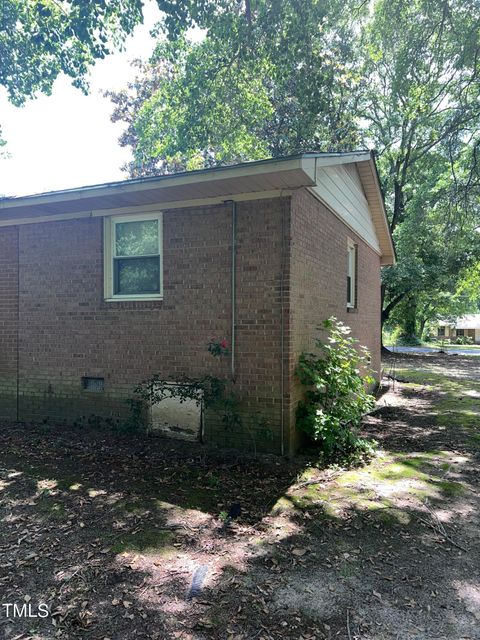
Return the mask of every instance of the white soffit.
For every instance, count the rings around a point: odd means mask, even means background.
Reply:
[[[134,180],[23,197],[0,200],[0,220],[69,215],[82,212],[97,211],[151,205],[167,208],[169,204],[176,202],[228,197],[237,194],[289,190],[311,185],[315,183],[315,168],[314,161],[300,157],[259,162],[158,177]]]
[[[291,157],[254,162],[190,172],[104,184],[15,198],[0,199],[0,226],[30,223],[42,220],[69,219],[77,217],[109,215],[113,211],[133,212],[135,208],[149,210],[175,208],[179,206],[200,206],[233,198],[273,197],[306,186],[379,253],[383,264],[392,264],[395,258],[374,161],[369,151],[347,153],[307,153]]]

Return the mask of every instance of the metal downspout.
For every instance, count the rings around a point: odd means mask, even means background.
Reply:
[[[237,203],[233,200],[225,201],[231,204],[231,343],[230,347],[231,359],[231,376],[232,380],[235,380],[235,368],[236,364],[235,360],[236,342],[236,264],[237,222]]]
[[[19,422],[20,418],[20,343],[19,345],[20,337],[20,318],[21,320],[20,312],[20,225],[17,225],[17,290],[16,329],[16,422]]]
[[[285,272],[287,261],[286,263],[285,218],[286,205],[283,201],[282,206],[281,228],[282,236],[282,250],[281,273],[281,338],[280,342],[281,354],[281,402],[280,406],[281,410],[281,455],[284,456],[285,452],[284,433],[285,429],[284,410],[285,380],[284,382],[285,368],[284,364],[285,352],[285,321],[284,316],[285,312],[284,289]],[[283,198],[282,192],[279,197]]]

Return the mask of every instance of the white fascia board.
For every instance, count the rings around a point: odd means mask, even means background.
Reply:
[[[101,185],[48,193],[0,200],[0,211],[20,207],[51,204],[55,203],[73,201],[89,198],[106,196],[125,193],[133,193],[151,190],[185,186],[189,184],[207,183],[211,181],[231,180],[237,178],[245,178],[280,172],[287,172],[301,169],[305,171],[307,179],[315,183],[310,169],[313,158],[306,158],[301,157],[284,160],[275,160],[229,167],[221,167],[166,176],[161,176],[152,179],[148,178],[139,182],[133,181],[118,182]]]
[[[346,153],[326,155],[317,155],[316,160],[317,167],[326,166],[330,166],[342,164],[350,164],[356,162],[368,161],[372,158],[369,152],[354,152],[350,153]]]
[[[383,251],[382,250],[383,255],[388,256],[387,260],[382,264],[392,265],[396,263],[396,256],[387,216],[378,173],[375,162],[372,155],[370,155],[369,166],[373,176],[377,191],[378,205],[382,213],[382,225],[385,231],[387,239],[388,251],[387,253],[386,247],[382,247]]]
[[[238,202],[267,199],[291,196],[294,191],[286,189],[278,189],[269,191],[233,194],[227,197],[200,198],[189,200],[176,200],[171,202],[123,207],[114,207],[99,209],[88,209],[71,213],[66,213],[14,218],[0,219],[0,228],[4,227],[75,219],[99,217],[108,217],[114,215],[139,215],[151,212],[168,211],[177,209],[216,206],[231,200]]]

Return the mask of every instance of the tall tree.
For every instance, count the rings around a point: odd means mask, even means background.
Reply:
[[[130,175],[168,171],[173,167],[207,165],[276,156],[312,149],[350,149],[360,143],[355,112],[357,74],[354,45],[355,35],[344,7],[349,6],[354,10],[357,0],[323,2],[298,0],[257,1],[246,6],[225,0],[225,2],[183,3],[159,3],[167,12],[163,28],[170,40],[159,45],[146,70],[123,92],[111,95],[116,105],[114,119],[128,123],[128,133],[120,142],[134,146],[134,161],[129,167]],[[185,38],[185,30],[194,23],[207,30],[206,40],[192,45]],[[155,89],[148,98],[153,82]]]
[[[405,253],[403,240],[397,242],[399,259],[396,267],[385,270],[382,290],[384,299],[383,321],[387,320],[393,310],[405,297],[412,298],[415,292],[429,287],[424,267],[429,263],[423,258],[418,269],[412,253],[424,242],[418,224],[429,215],[429,211],[436,211],[442,233],[449,243],[444,245],[444,250],[458,246],[450,243],[460,227],[479,215],[479,193],[480,173],[477,159],[480,143],[479,129],[480,125],[480,3],[476,0],[378,0],[375,5],[375,11],[362,32],[362,50],[364,54],[363,76],[370,80],[364,84],[361,114],[369,124],[365,133],[379,151],[380,169],[388,204],[390,228],[396,240],[409,232],[411,236]],[[401,227],[407,221],[411,221],[402,232]]]
[[[453,297],[460,274],[480,260],[476,229],[479,225],[480,179],[480,89],[480,0],[377,0],[373,3],[305,0],[235,0],[159,1],[166,14],[162,29],[168,41],[159,45],[148,69],[124,92],[112,96],[116,104],[114,118],[127,122],[128,128],[122,142],[131,146],[135,158],[128,168],[131,175],[162,172],[310,150],[347,150],[363,145],[376,147],[392,235],[397,243],[398,265],[384,270],[382,319],[386,322],[397,307],[414,321],[421,296],[433,299],[441,290]],[[193,46],[185,38],[186,30],[194,24],[206,30],[205,40]]]

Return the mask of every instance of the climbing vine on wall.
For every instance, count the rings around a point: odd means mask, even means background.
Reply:
[[[157,405],[167,398],[176,398],[182,403],[192,399],[198,406],[202,405],[205,410],[209,409],[217,415],[225,428],[231,431],[245,431],[250,437],[255,455],[257,451],[257,432],[262,431],[265,435],[269,434],[267,421],[261,418],[250,420],[245,420],[240,409],[241,401],[235,388],[235,380],[228,378],[222,378],[208,374],[200,377],[179,376],[169,379],[160,374],[155,374],[140,384],[134,389],[135,399],[129,401],[131,407],[138,406],[139,401],[143,406],[150,406]],[[212,338],[207,345],[207,350],[214,358],[224,358],[230,356],[230,348],[227,340]],[[251,422],[256,425],[257,429],[252,429]]]

